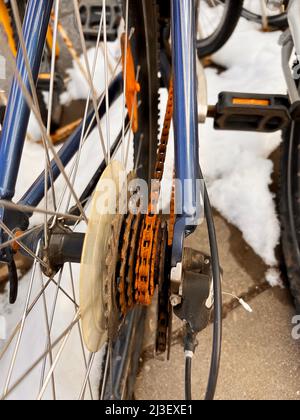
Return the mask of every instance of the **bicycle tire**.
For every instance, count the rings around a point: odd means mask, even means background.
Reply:
[[[288,26],[288,21],[286,13],[281,13],[278,15],[268,17],[268,21],[269,25],[273,28],[280,29],[282,30],[287,28]],[[242,12],[242,16],[248,20],[253,22],[260,23],[262,22],[262,16],[258,14],[256,14],[244,8],[243,8]]]
[[[208,37],[202,40],[197,40],[197,49],[199,58],[204,58],[215,53],[223,47],[227,42],[230,38],[234,31],[239,21],[241,14],[243,6],[243,0],[225,0],[225,6],[224,14],[222,20],[220,24],[214,33]]]
[[[290,129],[283,132],[283,140],[281,152],[281,169],[280,192],[279,190],[280,200],[279,205],[282,234],[281,239],[282,248],[290,289],[293,296],[297,311],[300,315],[300,222],[300,147],[300,123],[293,123]]]
[[[129,0],[129,27],[135,27],[135,33],[131,42],[131,46],[135,64],[140,66],[140,77],[141,93],[143,98],[139,110],[139,128],[134,139],[134,158],[138,177],[150,184],[155,166],[158,141],[158,100],[159,80],[157,76],[159,67],[158,56],[159,52],[158,43],[159,36],[158,25],[158,12],[156,0]],[[102,376],[100,383],[100,391],[104,386],[103,400],[116,399],[132,400],[138,367],[143,345],[144,329],[147,309],[138,306],[130,312],[121,329],[118,338],[113,344],[113,362],[117,367],[113,381],[110,374],[107,375],[107,380],[104,384]],[[125,391],[120,393],[115,381],[124,385]],[[121,378],[123,366],[130,366]],[[143,145],[139,146],[143,135]]]

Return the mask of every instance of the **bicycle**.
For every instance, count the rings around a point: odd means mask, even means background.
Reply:
[[[172,311],[185,323],[186,399],[191,399],[191,363],[196,344],[196,334],[207,326],[214,305],[214,334],[211,367],[206,399],[212,399],[215,392],[219,368],[222,330],[222,295],[217,244],[211,208],[199,165],[195,12],[194,0],[171,0],[172,10],[164,3],[147,0],[103,1],[100,12],[95,56],[91,67],[88,59],[83,26],[85,21],[77,0],[73,0],[75,21],[79,32],[89,90],[82,122],[58,153],[53,146],[50,137],[60,0],[29,0],[22,29],[16,0],[11,0],[20,44],[14,77],[1,133],[0,148],[0,261],[6,264],[9,271],[9,301],[14,305],[10,317],[20,316],[21,321],[9,326],[10,337],[2,343],[0,353],[2,400],[10,398],[36,399],[132,399],[146,324],[146,317],[152,307],[157,325],[153,337],[155,351],[163,354],[170,351]],[[36,116],[42,136],[45,154],[42,173],[18,200],[15,195],[24,143],[30,112]],[[47,125],[43,124],[36,92],[36,86],[48,27],[54,6],[53,40]],[[157,208],[172,115],[175,134],[175,176],[170,217],[162,217]],[[117,32],[110,12],[121,4],[125,27],[121,40],[121,56],[111,73],[108,67],[108,34]],[[201,223],[202,195],[211,245],[211,257],[184,248],[185,239]],[[167,82],[169,92],[163,133],[157,142],[159,86]],[[19,282],[14,256],[17,250],[34,260],[31,277]],[[97,52],[103,40],[105,88],[100,93],[94,83],[97,65]],[[149,188],[154,177],[155,183],[150,196],[138,195],[142,187]],[[128,195],[128,203],[138,212],[121,211]],[[102,212],[102,206],[110,202],[112,196],[116,199],[110,209]],[[31,225],[32,216],[38,214],[44,218]],[[13,66],[14,60],[7,46],[7,56]],[[168,41],[170,30],[173,35],[171,49]],[[111,127],[111,116],[114,111],[117,117]],[[164,22],[165,30],[159,30],[158,23]],[[159,55],[164,58],[163,66],[159,66]],[[20,314],[19,289],[23,307]],[[94,2],[88,1],[84,6],[92,7]],[[96,363],[103,365],[100,374]],[[127,176],[130,188],[125,188]],[[115,160],[119,155],[121,164]]]

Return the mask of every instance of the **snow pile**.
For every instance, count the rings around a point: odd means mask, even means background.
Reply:
[[[39,300],[34,309],[29,315],[26,321],[10,384],[11,387],[45,351],[47,347],[47,318],[50,325],[56,294],[56,288],[53,283],[47,289],[45,295],[48,315],[46,319],[43,298]],[[56,396],[69,400],[79,397],[85,376],[85,361],[90,360],[86,350],[84,360],[79,330],[75,325],[67,342],[59,362],[55,370],[55,378]],[[8,305],[8,293],[0,294],[0,301],[1,313],[5,315],[6,329],[9,337],[22,317],[30,284],[30,274],[21,280],[18,300],[18,304],[12,307]],[[51,339],[53,343],[73,321],[77,310],[71,302],[63,293],[59,293],[56,305],[56,313],[51,330]],[[40,363],[24,381],[9,395],[9,399],[31,400],[37,397],[43,370],[43,363]],[[2,392],[7,376],[17,336],[0,363],[0,392]],[[96,357],[91,374],[91,384],[94,397],[98,395],[99,380],[103,355],[101,351]],[[30,304],[35,301],[40,292],[42,280],[45,284],[47,280],[42,278],[38,268],[34,278],[31,295]],[[60,284],[66,292],[73,298],[73,286],[71,282],[69,269],[66,268]],[[74,265],[73,270],[75,298],[78,302],[78,289],[79,267]],[[45,393],[44,399],[52,399],[51,382]],[[52,356],[54,361],[62,341],[53,350]],[[47,358],[46,371],[46,376],[49,369],[49,358]],[[5,342],[0,340],[0,352]],[[90,398],[88,389],[85,397]],[[33,335],[33,331],[37,330],[38,334]]]
[[[206,180],[212,204],[227,220],[241,230],[246,241],[269,267],[278,266],[274,251],[280,240],[280,227],[275,205],[274,197],[269,188],[272,182],[273,164],[269,158],[272,152],[277,149],[281,142],[281,133],[268,134],[237,132],[214,131],[212,120],[207,120],[206,125],[200,125],[200,156],[201,164]],[[209,104],[216,104],[220,91],[235,91],[240,92],[284,94],[286,89],[281,67],[281,50],[278,44],[279,32],[263,33],[259,31],[259,27],[242,19],[235,33],[227,45],[213,57],[213,61],[218,65],[226,67],[226,71],[219,74],[217,70],[210,68],[206,69],[209,100]],[[170,141],[171,146],[168,151],[164,188],[166,192],[170,189],[170,182],[173,172],[173,145]],[[163,115],[166,106],[167,96],[166,91],[161,91],[161,115]],[[272,285],[281,284],[275,281],[273,276]],[[165,194],[166,202],[170,195]]]
[[[278,287],[284,288],[284,284],[282,278],[281,279],[281,274],[279,270],[274,268],[271,268],[267,271],[266,276],[266,281],[273,287],[280,286]]]
[[[73,67],[67,71],[68,76],[67,89],[65,93],[61,97],[61,103],[64,105],[74,100],[86,99],[90,91],[87,74],[82,74],[82,69],[85,69],[85,62],[84,57],[80,57],[80,62],[82,65],[81,67],[77,61],[73,61]],[[98,97],[105,90],[105,77],[103,77],[105,70],[104,49],[99,47],[95,71],[94,84]],[[115,71],[115,67],[119,60],[121,55],[120,46],[120,41],[118,38],[115,42],[109,43],[108,54],[108,68],[109,72],[108,77],[110,79]],[[96,48],[90,48],[87,53],[91,75],[93,70]]]
[[[263,260],[270,266],[276,266],[275,249],[279,242],[280,236],[280,228],[274,200],[269,188],[272,181],[273,163],[268,158],[273,151],[279,146],[281,139],[281,133],[269,134],[234,132],[216,132],[212,126],[212,122],[200,127],[200,149],[201,163],[208,185],[212,203],[221,214],[242,231],[246,241]],[[282,94],[286,92],[285,84],[281,68],[281,52],[278,42],[279,32],[263,33],[258,31],[258,27],[242,19],[236,32],[226,46],[214,56],[214,61],[218,64],[224,66],[229,69],[219,75],[212,69],[207,70],[209,98],[209,104],[215,104],[220,91],[229,91]]]

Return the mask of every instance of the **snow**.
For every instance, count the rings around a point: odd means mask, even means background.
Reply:
[[[74,328],[65,348],[59,363],[55,371],[56,393],[66,399],[74,399],[74,395],[79,397],[84,378],[85,367],[78,329]],[[11,381],[11,385],[29,368],[46,349],[46,320],[43,299],[40,300],[26,321],[18,356]],[[21,281],[18,302],[12,309],[7,305],[8,299],[7,294],[0,295],[0,307],[4,309],[7,330],[9,336],[22,316],[30,283],[30,275],[26,275]],[[58,296],[56,311],[57,315],[54,319],[51,335],[53,342],[75,318],[75,308],[61,292]],[[42,364],[39,364],[20,386],[10,395],[10,399],[30,400],[36,397],[38,393],[42,369]],[[102,353],[97,354],[91,378],[94,395],[98,395],[98,391]],[[0,389],[2,390],[12,355],[13,346],[17,341],[13,342],[10,350],[1,361]],[[47,290],[46,297],[49,321],[51,318],[52,310],[56,289],[52,284]],[[38,269],[34,279],[30,303],[34,301],[40,290],[41,284],[41,276]],[[61,280],[61,286],[73,297],[68,267]],[[78,267],[73,266],[73,274],[75,283],[74,287],[77,292],[79,288],[78,281]],[[48,389],[45,395],[46,400],[51,398],[51,389]],[[52,354],[54,360],[61,342]],[[40,333],[33,336],[32,331],[37,331]],[[4,341],[0,342],[0,350]]]
[[[64,105],[69,103],[73,100],[86,99],[89,93],[89,86],[88,82],[81,71],[78,62],[73,60],[73,67],[67,71],[68,77],[67,89],[65,93],[61,95],[61,103]],[[98,52],[97,63],[95,71],[94,85],[98,96],[105,90],[105,79],[103,76],[105,69],[104,52],[102,48],[99,48]],[[114,68],[120,57],[119,39],[117,39],[114,43],[110,43],[108,52],[109,72],[109,79],[111,78]],[[92,73],[96,48],[89,49],[87,54],[91,73]],[[80,62],[85,69],[85,62],[83,57],[81,57]]]
[[[240,229],[246,241],[268,266],[277,267],[275,251],[280,239],[280,227],[275,205],[274,197],[269,188],[272,182],[273,164],[269,158],[273,151],[277,149],[281,142],[281,133],[268,134],[237,132],[214,131],[212,120],[207,120],[206,125],[199,125],[200,135],[200,157],[201,165],[207,184],[212,204],[228,221]],[[279,32],[265,33],[259,32],[259,26],[241,19],[236,32],[225,47],[213,56],[213,62],[228,69],[219,75],[217,70],[212,68],[206,68],[209,104],[216,104],[220,91],[228,91],[282,94],[287,93],[281,67],[281,51],[278,42]],[[163,184],[166,192],[164,206],[167,205],[173,171],[173,141],[168,151],[165,179]],[[161,91],[161,115],[165,109],[167,98],[167,92]]]
[[[283,281],[281,277],[281,274],[279,270],[275,268],[271,268],[267,271],[266,276],[266,281],[273,287],[279,286],[279,287],[283,288],[285,287]]]
[[[270,135],[226,132],[217,132],[213,130],[212,124],[209,120],[205,125],[200,126],[200,149],[201,165],[207,182],[212,204],[225,218],[241,230],[246,241],[271,269],[266,274],[266,278],[272,286],[280,284],[280,275],[276,268],[275,248],[279,242],[280,229],[273,196],[269,189],[273,167],[269,156],[279,145],[281,141],[280,133]],[[280,48],[277,44],[279,33],[260,33],[257,26],[241,20],[238,29],[225,48],[214,56],[214,62],[229,68],[220,75],[216,70],[210,68],[206,70],[209,92],[209,103],[214,105],[221,90],[277,93],[285,93],[285,86],[280,65]],[[83,359],[78,332],[75,328],[65,348],[64,356],[55,372],[56,380],[63,376],[64,382],[58,382],[58,387],[65,399],[79,395],[83,377]],[[42,299],[30,316],[23,333],[21,351],[16,361],[16,368],[11,384],[45,348],[45,310]],[[43,151],[40,145],[27,142],[25,148],[21,166],[22,176],[18,183],[16,196],[19,197],[44,167]],[[75,189],[80,195],[90,174],[94,172],[103,156],[97,130],[93,131],[84,148],[78,173],[82,175],[77,178]],[[7,303],[7,293],[0,296],[1,313],[5,314],[7,335],[9,335],[21,317],[30,283],[30,273],[21,280],[18,305],[10,308]],[[70,78],[67,91],[61,99],[64,104],[73,100],[85,98],[88,93],[87,85],[75,62],[73,69],[68,70]],[[72,320],[75,314],[75,308],[61,293],[57,303],[57,311],[59,318],[54,319],[51,339],[55,339]],[[39,389],[41,365],[39,365],[29,380],[11,394],[11,398],[28,399],[35,397],[33,390]],[[122,106],[122,97],[111,112],[111,138],[120,130],[120,110]],[[91,380],[93,389],[96,393],[98,386],[99,372],[102,358],[100,352],[95,361]],[[100,51],[95,84],[100,93],[103,88],[103,56]],[[0,390],[2,390],[8,369],[11,352],[0,362]],[[168,151],[165,183],[166,187],[173,174],[173,146]],[[47,290],[46,294],[48,317],[50,317],[56,289],[52,284]],[[40,288],[42,278],[38,269],[33,286],[30,302],[32,303]],[[71,296],[73,292],[67,267],[60,283]],[[119,54],[117,43],[111,47],[111,62],[117,61]],[[76,295],[79,288],[78,281],[78,267],[74,266],[74,286]],[[33,119],[30,126],[34,139],[38,139],[39,133]],[[166,91],[161,91],[161,109],[163,114],[167,97]],[[57,186],[59,198],[64,192],[64,181],[60,179]],[[40,223],[44,218],[39,216],[34,219],[34,223]],[[89,60],[93,60],[93,50],[89,50]],[[50,387],[44,397],[51,398]],[[41,334],[34,334],[35,342],[32,338],[33,329]],[[103,120],[102,127],[105,135],[106,124]],[[78,230],[84,232],[84,226],[79,225]],[[73,163],[66,168],[68,174]],[[0,340],[0,351],[4,343]]]
[[[200,128],[200,149],[201,163],[208,185],[212,204],[223,216],[242,231],[245,240],[264,261],[269,266],[277,266],[275,250],[280,238],[280,228],[274,198],[269,188],[272,181],[273,163],[268,157],[281,144],[281,133],[265,134],[234,132],[217,132],[213,130],[212,123],[208,123]],[[216,70],[207,69],[209,99],[209,103],[214,104],[220,91],[229,91],[285,94],[286,89],[281,67],[281,51],[278,44],[279,32],[263,33],[253,24],[241,19],[237,31],[225,47],[214,56],[214,62],[229,69],[218,75]]]

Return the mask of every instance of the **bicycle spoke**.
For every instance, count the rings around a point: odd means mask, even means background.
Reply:
[[[196,11],[197,20],[196,31],[198,40],[202,40],[211,37],[214,33],[218,26],[222,24],[223,17],[226,6],[222,0],[214,0],[206,1],[198,0],[198,3]]]
[[[17,236],[13,235],[12,239],[9,240],[0,244],[0,250],[4,249],[16,243],[16,240],[20,240],[19,241],[25,238],[29,235],[38,230],[43,226],[41,225],[39,225],[35,227],[31,229],[30,229],[22,234]]]
[[[92,365],[91,365],[89,369],[86,357],[85,349],[84,344],[82,333],[80,325],[78,323],[78,329],[80,340],[81,349],[82,351],[85,368],[90,372]],[[74,280],[71,263],[70,265],[69,263],[70,277],[71,281],[72,293],[74,301],[76,300],[76,297]],[[93,394],[91,384],[88,373],[87,380],[88,381],[86,381],[88,385],[91,398],[93,401]],[[75,313],[78,308],[74,304],[75,309]],[[86,385],[85,383],[84,392],[85,394]]]
[[[63,219],[76,222],[81,221],[85,220],[81,217],[76,216],[69,214],[52,211],[25,205],[12,203],[12,202],[4,200],[0,200],[0,206],[2,206],[7,209],[16,210],[18,210],[22,212],[29,213],[46,214],[50,216],[55,216],[60,219]]]
[[[6,353],[21,327],[22,320],[16,326],[13,331],[6,343],[4,347],[0,353],[0,361],[1,361]],[[35,298],[26,313],[26,318],[30,314],[35,307],[38,302],[43,294],[43,292],[47,290],[47,289],[51,283],[51,279],[49,279],[46,283],[44,287]]]
[[[92,127],[95,121],[96,117],[95,115],[94,115],[85,133],[81,143],[83,148],[83,146],[86,142],[88,139],[88,133],[90,133]],[[117,74],[118,69],[121,63],[121,58],[120,58],[116,65],[110,81],[110,83],[114,80]],[[67,185],[66,185],[63,192],[62,192],[60,200],[58,205],[58,209],[60,209],[63,203],[64,198],[67,193]],[[98,106],[98,112],[102,105],[105,98],[104,92],[100,98]],[[69,178],[71,178],[72,177],[77,166],[75,161],[70,171]]]
[[[74,61],[77,65],[80,71],[87,83],[89,83],[87,74],[75,48],[70,38],[62,24],[58,21],[58,30],[60,34],[60,35],[64,42],[70,55]]]
[[[58,26],[59,10],[60,4],[60,0],[56,0],[55,5],[53,31],[53,36],[52,55],[51,59],[50,82],[49,97],[48,104],[47,127],[47,133],[50,138],[51,132],[51,128],[53,105],[54,85],[54,81],[56,62],[56,51]],[[45,206],[46,212],[48,208],[48,174],[51,178],[51,167],[49,164],[46,151],[45,156],[45,173],[44,186]],[[44,238],[45,248],[49,247],[48,246],[48,218],[45,214],[44,225]],[[52,185],[52,197],[53,201],[54,209],[56,209],[56,200],[55,191]]]
[[[107,345],[106,352],[106,356],[105,360],[104,369],[102,377],[102,386],[100,394],[100,399],[101,401],[104,400],[105,394],[105,387],[108,375],[110,363],[110,354],[108,346]]]
[[[73,329],[70,329],[65,336],[56,356],[54,361],[52,364],[46,379],[40,392],[37,398],[37,400],[41,400],[42,399],[47,388],[49,382],[51,378],[62,355],[64,349],[69,339]],[[75,316],[74,321],[80,316],[79,310]]]
[[[8,47],[4,46],[5,51],[8,58],[11,64],[15,71],[15,77],[16,77],[25,99],[32,111],[37,120],[38,124],[43,136],[46,141],[47,146],[50,150],[57,166],[65,180],[74,198],[82,216],[86,223],[88,223],[88,221],[83,208],[80,202],[76,193],[73,188],[67,175],[64,167],[52,143],[50,136],[48,136],[40,115],[35,106],[33,102],[30,94],[21,77],[14,60]]]
[[[97,102],[97,94],[96,94],[91,74],[89,62],[87,52],[84,36],[79,8],[77,0],[73,0],[74,10],[80,37],[81,45],[83,52],[88,79],[89,85],[91,87],[92,95],[92,101],[95,113],[96,120],[102,148],[103,150],[104,158],[108,164],[108,151],[105,150],[105,142],[102,131],[101,126],[100,118],[98,113]]]
[[[34,277],[36,272],[37,266],[37,261],[35,261],[31,276],[31,277],[28,289],[27,294],[24,311],[23,314],[20,328],[16,343],[9,367],[8,374],[5,383],[3,393],[3,398],[6,395],[9,387],[13,372],[17,357],[22,337],[24,331],[25,323],[30,302],[31,295],[33,286]],[[39,252],[40,245],[39,247],[38,245],[37,252]]]
[[[84,397],[86,392],[87,384],[89,384],[89,387],[91,387],[90,382],[90,376],[91,370],[93,366],[96,354],[91,354],[89,362],[87,368],[87,370],[83,385],[78,399],[80,400],[84,400]],[[90,388],[91,395],[91,399],[93,400],[92,392]]]
[[[34,82],[32,73],[29,62],[28,55],[26,49],[25,42],[23,34],[21,21],[19,13],[18,6],[15,0],[11,0],[11,3],[14,17],[19,41],[25,64],[28,75],[29,82],[32,95],[33,103],[35,107],[36,111],[36,116],[38,120],[42,122],[40,107],[35,83]],[[48,151],[46,138],[42,134],[42,140],[44,145],[46,157],[47,165],[50,169],[50,157]],[[16,67],[16,63],[14,59],[13,60],[14,67]],[[9,49],[9,57],[11,57],[11,52]]]
[[[92,86],[90,88],[86,102],[85,111],[83,121],[81,136],[79,149],[76,157],[74,165],[70,173],[70,180],[72,177],[72,184],[74,188],[76,178],[78,171],[80,161],[81,153],[86,137],[85,133],[90,100],[92,93]],[[97,40],[94,58],[92,70],[92,78],[94,82],[96,69],[98,58],[98,54],[101,38],[101,34],[103,23],[103,13],[101,17],[98,34],[97,36]],[[69,194],[67,201],[66,208],[66,212],[70,205],[71,195]],[[98,112],[99,106],[97,106],[97,114]],[[90,132],[89,128],[86,132]]]
[[[45,326],[47,334],[47,343],[45,347],[49,349],[48,358],[49,356],[49,361],[52,366],[53,362],[53,356],[51,348],[51,329],[48,314],[48,307],[45,292],[45,290],[42,295],[43,306],[44,310],[45,322]],[[53,400],[56,400],[56,393],[55,386],[54,371],[51,377],[52,392]],[[44,290],[44,284],[42,272],[40,270],[40,273],[41,289]],[[43,370],[42,372],[41,379],[40,384],[41,382],[41,387],[42,389],[43,381]],[[46,361],[47,357],[45,357],[44,362],[46,366]]]
[[[49,337],[50,337],[53,324],[56,307],[61,283],[63,271],[63,268],[60,273],[57,285],[52,309],[50,318],[49,327]],[[45,373],[47,358],[47,356],[44,357],[41,373],[40,388],[41,391],[44,381]],[[45,347],[46,347],[45,351],[51,347],[51,339],[52,338],[48,339]],[[50,361],[51,365],[53,362],[52,351],[50,354],[50,349],[49,351],[49,357],[50,355],[51,354]]]
[[[33,311],[43,294],[47,290],[51,283],[55,286],[57,290],[61,292],[74,307],[78,310],[79,306],[76,302],[76,300],[71,297],[64,289],[60,283],[60,279],[57,283],[53,277],[49,279],[48,279],[44,286],[37,295],[34,299],[33,302],[28,309],[26,313],[26,317]],[[21,320],[17,325],[9,338],[6,343],[3,350],[0,353],[0,361],[2,360],[10,345],[16,336],[21,326]]]
[[[38,257],[39,256],[33,253],[30,249],[17,239],[16,238],[16,243],[29,255],[37,262],[38,262],[43,266],[46,268],[48,266]],[[6,225],[0,220],[0,228],[4,230],[3,231],[11,237],[15,236],[14,235]]]
[[[14,382],[14,383],[1,398],[2,400],[7,398],[28,376],[42,361],[44,358],[48,353],[49,349],[48,349],[30,366],[18,380]],[[77,317],[75,317],[71,324],[60,334],[56,340],[52,342],[51,348],[52,352],[56,346],[71,332],[75,325],[77,325],[80,320],[80,316],[79,311]]]
[[[102,5],[102,15],[104,12],[104,28],[103,32],[104,40],[104,64],[105,72],[104,70],[105,86],[106,109],[106,125],[107,147],[107,155],[108,163],[109,165],[111,159],[110,152],[111,145],[110,140],[110,111],[109,100],[108,91],[109,87],[108,82],[108,62],[107,39],[107,23],[106,4],[106,0],[103,0]],[[125,94],[125,91],[122,93]]]

